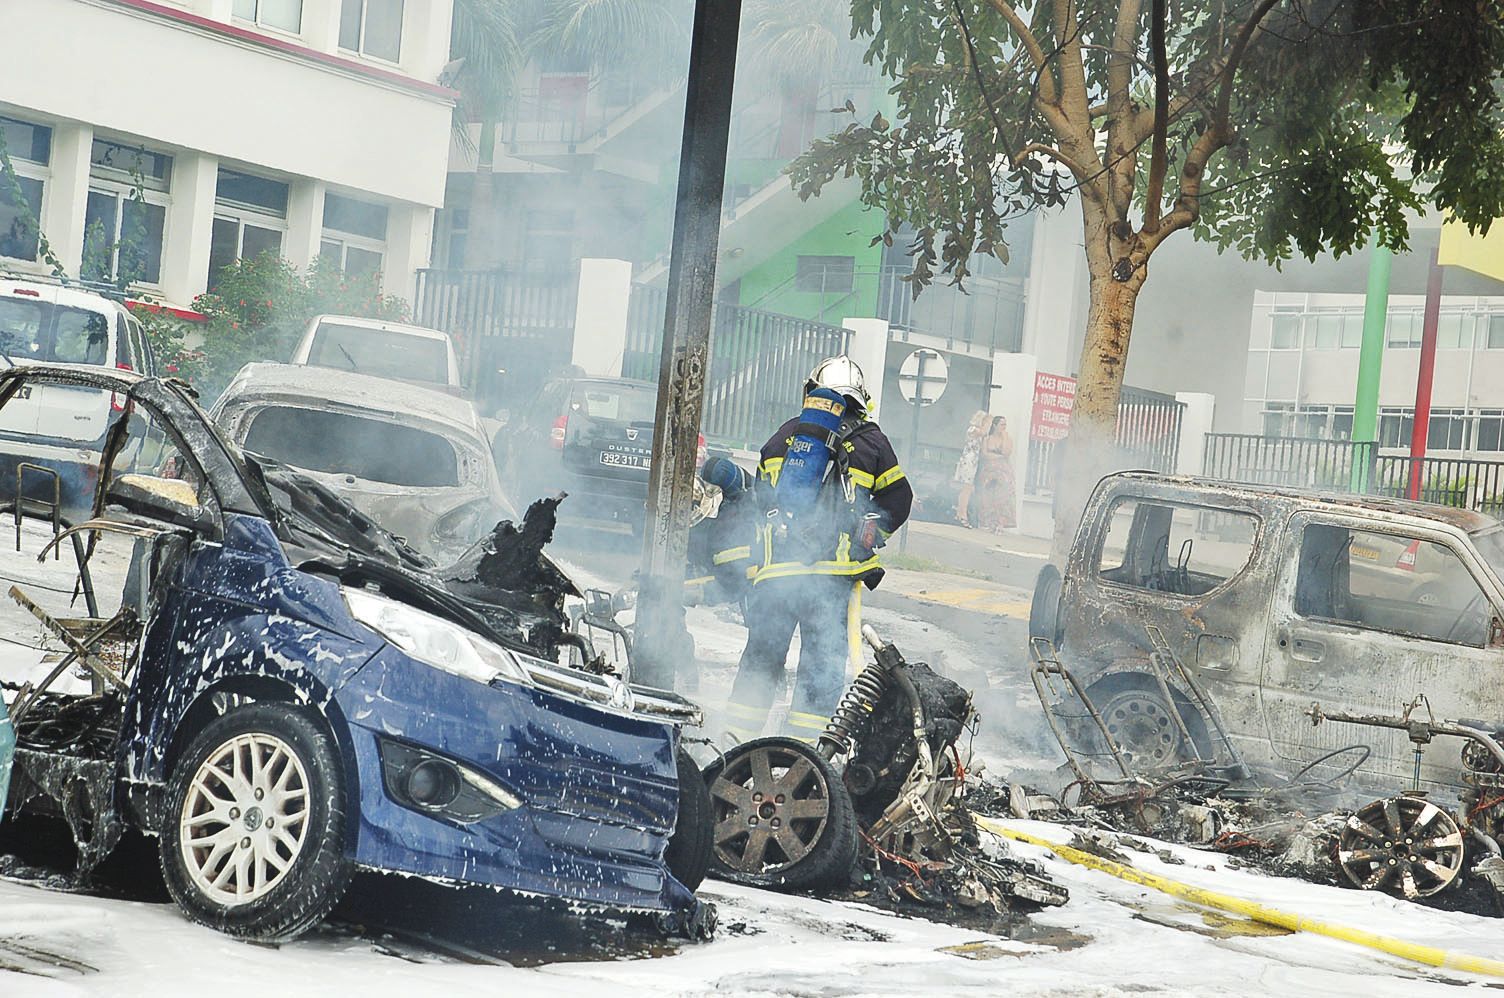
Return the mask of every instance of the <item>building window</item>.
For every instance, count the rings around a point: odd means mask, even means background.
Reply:
[[[1471,350],[1473,343],[1473,323],[1472,316],[1456,312],[1443,312],[1438,316],[1437,349],[1454,349]]]
[[[329,192],[325,197],[320,257],[334,264],[349,274],[367,274],[380,272],[384,253],[389,209],[383,205],[361,201]]]
[[[1467,428],[1470,420],[1465,410],[1459,409],[1433,409],[1429,418],[1427,438],[1427,449],[1431,451],[1440,450],[1464,450],[1467,446]]]
[[[1504,410],[1494,409],[1479,410],[1477,434],[1475,449],[1479,451],[1492,452],[1504,451]]]
[[[1407,449],[1410,445],[1413,422],[1413,409],[1386,408],[1380,411],[1378,425],[1379,446],[1389,448],[1402,447]]]
[[[160,268],[172,164],[172,156],[97,138],[91,148],[90,185],[86,204],[82,275],[87,280],[160,283]]]
[[[1422,321],[1420,315],[1412,311],[1390,312],[1387,317],[1386,338],[1387,346],[1394,348],[1415,348],[1420,346],[1422,331]]]
[[[45,183],[48,177],[52,131],[49,127],[0,116],[0,132],[16,175],[16,189],[0,180],[0,256],[29,261],[36,260],[39,250],[39,221],[41,216]]]
[[[1486,348],[1491,349],[1504,349],[1504,315],[1494,314],[1486,316],[1487,328],[1487,335]]]
[[[288,186],[284,183],[228,169],[220,169],[217,180],[215,213],[211,234],[209,290],[216,288],[221,270],[240,259],[253,259],[265,253],[279,254],[286,225]]]
[[[1340,313],[1319,313],[1310,317],[1311,332],[1309,346],[1314,349],[1324,350],[1341,348],[1343,344],[1343,331],[1345,319],[1350,323],[1351,319]]]
[[[342,0],[338,43],[340,48],[392,62],[399,62],[404,0]]]
[[[1287,313],[1273,313],[1271,317],[1271,338],[1270,345],[1272,349],[1299,349],[1301,344],[1301,331],[1303,316],[1299,314]]]
[[[795,291],[825,294],[832,293],[848,294],[853,291],[855,260],[850,256],[811,256],[799,255],[796,264]]]
[[[1295,404],[1291,402],[1265,402],[1263,414],[1263,435],[1268,438],[1290,437],[1292,427]]]
[[[456,208],[444,210],[447,227],[447,240],[444,244],[443,266],[450,269],[463,269],[468,238],[468,210]]]
[[[1344,440],[1350,440],[1352,437],[1354,410],[1353,406],[1336,406],[1333,411],[1331,427],[1331,435],[1333,439]]]
[[[302,0],[234,0],[233,14],[236,18],[298,34],[301,28]]]

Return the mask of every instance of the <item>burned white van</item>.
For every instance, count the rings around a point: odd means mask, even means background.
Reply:
[[[1199,755],[1210,759],[1223,749],[1217,726],[1240,762],[1277,773],[1292,773],[1337,749],[1368,747],[1356,774],[1366,783],[1392,788],[1456,789],[1464,786],[1463,741],[1440,739],[1417,758],[1419,723],[1459,721],[1490,735],[1504,728],[1504,525],[1490,516],[1463,509],[1373,496],[1329,494],[1133,472],[1108,476],[1089,501],[1063,576],[1048,566],[1040,576],[1030,634],[1051,643],[1134,765],[1154,770]],[[1312,723],[1367,715],[1372,723]],[[1198,687],[1216,710],[1210,714],[1198,705]],[[1491,767],[1487,750],[1471,753]]]

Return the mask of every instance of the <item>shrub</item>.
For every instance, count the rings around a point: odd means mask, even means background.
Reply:
[[[193,307],[208,318],[203,330],[203,367],[197,386],[206,399],[212,399],[244,364],[256,361],[287,361],[300,335],[314,316],[329,313],[403,321],[409,314],[407,303],[399,297],[381,294],[379,274],[347,275],[338,266],[317,258],[305,272],[270,253],[253,259],[243,259],[222,269],[215,291],[198,296]]]

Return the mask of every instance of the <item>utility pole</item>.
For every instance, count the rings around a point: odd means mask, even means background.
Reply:
[[[672,689],[677,666],[690,642],[684,623],[683,590],[693,480],[706,376],[741,0],[696,0],[661,357],[641,582],[634,651],[634,678],[649,686]]]

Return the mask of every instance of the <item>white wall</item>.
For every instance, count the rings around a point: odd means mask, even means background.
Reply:
[[[82,253],[84,208],[90,181],[90,143],[95,136],[136,142],[174,157],[163,249],[161,295],[182,306],[206,288],[217,171],[224,165],[283,180],[290,186],[283,254],[292,264],[305,268],[319,253],[326,189],[386,204],[390,213],[383,275],[385,291],[412,299],[416,269],[427,265],[434,208],[443,204],[452,111],[451,95],[432,84],[447,59],[452,0],[405,0],[401,64],[384,63],[337,49],[340,0],[304,0],[300,36],[232,19],[232,0],[188,0],[174,5],[132,0],[26,0],[26,17],[7,17],[0,2],[0,112],[53,127],[53,143],[41,222],[55,253],[70,273],[77,273]],[[46,268],[5,261],[20,270]]]
[[[4,16],[0,93],[6,104],[94,125],[95,129],[209,153],[227,159],[432,207],[442,206],[452,105],[445,99],[342,70],[319,61],[244,42],[131,7],[81,0],[26,0],[26,16]],[[410,3],[407,14],[437,13],[434,3]],[[308,0],[305,18],[321,6]],[[419,60],[427,72],[434,57]]]

